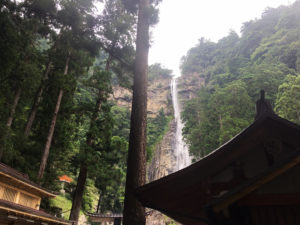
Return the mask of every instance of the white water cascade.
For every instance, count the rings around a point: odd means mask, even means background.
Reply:
[[[184,125],[181,119],[180,115],[181,111],[178,98],[177,85],[177,77],[173,76],[171,83],[171,89],[172,99],[174,111],[175,123],[176,123],[175,142],[174,155],[176,159],[176,163],[174,168],[174,172],[186,167],[191,164],[191,159],[189,155],[188,148],[186,144],[183,139],[182,130]]]

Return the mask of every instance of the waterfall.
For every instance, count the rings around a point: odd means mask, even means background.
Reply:
[[[183,168],[191,164],[191,159],[189,155],[188,148],[186,144],[183,139],[182,130],[184,125],[181,119],[180,115],[181,111],[178,98],[177,87],[177,82],[176,84],[177,77],[173,76],[171,83],[171,89],[172,99],[174,111],[174,117],[176,125],[175,138],[174,155],[176,159],[176,163],[174,167],[174,172]]]

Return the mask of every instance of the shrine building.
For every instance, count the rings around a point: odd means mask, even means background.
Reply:
[[[4,164],[0,163],[0,225],[31,225],[35,224],[44,225],[70,225],[75,224],[71,221],[65,220],[51,215],[40,209],[40,205],[42,198],[52,198],[56,197],[56,194],[33,182],[29,180],[28,176],[13,169],[9,167]]]
[[[229,141],[197,162],[181,170],[138,188],[136,194],[140,202],[146,207],[157,210],[185,225],[300,225],[300,126],[276,115],[273,111],[268,101],[264,99],[264,92],[257,104],[257,114],[253,123]]]

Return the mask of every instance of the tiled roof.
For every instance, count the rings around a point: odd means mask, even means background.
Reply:
[[[28,217],[32,219],[35,218],[39,220],[50,222],[52,222],[56,224],[62,224],[68,225],[73,224],[73,221],[69,221],[59,218],[56,217],[45,212],[41,210],[38,210],[24,206],[0,199],[0,210],[18,214],[18,215],[22,215],[22,217],[28,218]]]
[[[35,183],[30,180],[27,174],[22,173],[2,163],[0,163],[0,176],[4,177],[10,180],[13,180],[19,184],[24,187],[28,187],[35,190],[36,191],[42,193],[43,197],[55,197],[57,194]]]
[[[92,213],[87,213],[87,215],[91,217],[104,218],[122,218],[123,216],[123,214],[108,214]]]
[[[300,126],[277,116],[273,113],[267,112],[257,117],[256,121],[232,139],[208,155],[197,162],[185,168],[167,176],[147,184],[136,189],[136,194],[141,203],[146,207],[158,210],[178,221],[184,224],[206,224],[207,210],[206,206],[211,203],[215,198],[219,198],[228,192],[235,194],[237,185],[251,185],[242,180],[235,180],[235,182],[227,182],[227,186],[223,188],[226,192],[219,192],[218,189],[223,187],[214,185],[214,178],[220,173],[242,157],[247,157],[247,154],[260,146],[263,148],[263,140],[271,140],[276,139],[288,146],[289,151],[284,151],[281,156],[278,163],[289,163],[296,159],[300,154]],[[255,180],[251,180],[248,182],[255,182],[262,176],[266,176],[264,172],[270,174],[274,171],[265,169],[265,171],[259,171],[254,175]],[[275,162],[271,169],[278,169]],[[220,196],[214,194],[214,187]],[[293,156],[297,157],[294,160]]]

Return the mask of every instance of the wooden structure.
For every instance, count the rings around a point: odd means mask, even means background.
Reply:
[[[297,125],[275,115],[262,93],[262,97],[257,103],[257,111],[256,120],[246,129],[229,141],[199,161],[186,168],[138,188],[135,193],[144,206],[158,210],[181,223],[187,225],[300,225],[300,126]]]
[[[122,224],[122,220],[123,216],[122,214],[106,214],[92,213],[88,213],[89,220],[94,223],[98,223],[102,225],[120,225]]]
[[[21,225],[34,224],[53,225],[51,224],[69,225],[73,222],[61,219],[51,215],[41,210],[40,209],[40,202],[43,197],[50,197],[52,198],[56,196],[54,193],[40,186],[29,180],[28,176],[17,171],[5,165],[0,163],[0,225]]]

